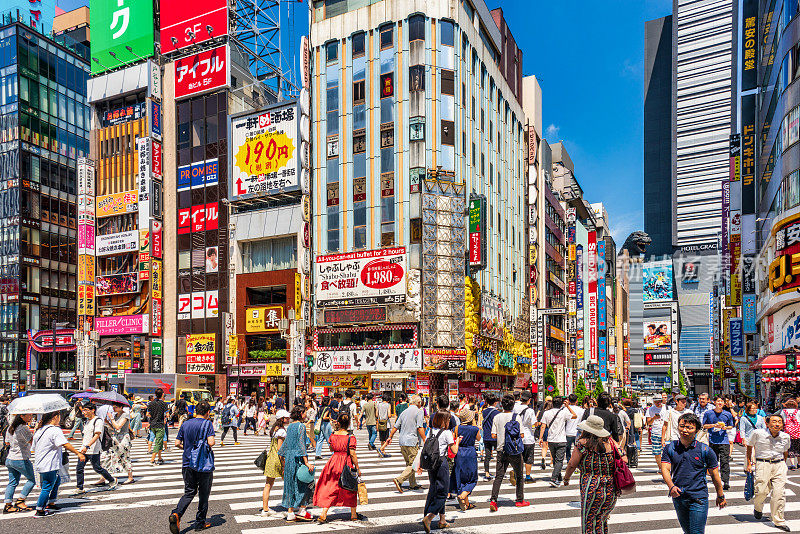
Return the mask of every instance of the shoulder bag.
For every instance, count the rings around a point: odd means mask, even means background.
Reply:
[[[190,453],[190,463],[189,467],[194,470],[200,472],[210,472],[214,470],[214,455],[206,438],[204,437],[195,443]],[[210,421],[206,420],[204,426],[211,425]]]
[[[615,487],[618,493],[625,494],[633,494],[636,490],[636,485],[635,480],[628,466],[621,456],[616,444],[613,440],[610,440],[612,444],[614,459],[614,467],[613,478]]]
[[[357,469],[351,465],[352,461],[349,454],[349,446],[348,448],[348,459],[341,473],[338,484],[340,488],[357,494],[358,490],[359,478]],[[349,439],[347,444],[349,445]]]

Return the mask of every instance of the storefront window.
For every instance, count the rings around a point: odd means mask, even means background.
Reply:
[[[243,264],[244,273],[262,272],[297,268],[297,241],[295,237],[287,237],[262,240],[244,243],[242,248]]]

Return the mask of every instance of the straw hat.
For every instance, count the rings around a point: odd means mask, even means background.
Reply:
[[[467,424],[472,423],[475,419],[475,412],[471,411],[467,405],[463,409],[456,414],[462,424]]]
[[[602,438],[608,437],[611,433],[605,429],[603,419],[596,415],[590,415],[587,419],[578,424],[576,428]]]

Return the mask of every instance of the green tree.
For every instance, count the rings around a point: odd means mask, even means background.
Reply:
[[[583,377],[579,377],[576,387],[574,392],[578,398],[578,403],[582,402],[585,397],[590,393],[587,388]]]
[[[547,366],[544,378],[545,391],[545,395],[555,396],[559,396],[560,394],[557,384],[555,375],[553,370],[551,366]],[[549,389],[549,385],[553,387],[552,393]]]
[[[595,382],[595,386],[594,390],[593,395],[596,399],[599,395],[605,391],[601,380],[598,378]]]
[[[679,388],[680,394],[685,395],[687,395],[688,390],[687,389],[683,372],[679,372]]]

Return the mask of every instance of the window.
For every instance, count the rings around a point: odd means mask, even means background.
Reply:
[[[409,18],[409,41],[421,40],[425,40],[425,17],[421,15],[415,15]]]
[[[352,40],[352,54],[353,58],[365,56],[365,33],[356,33],[358,34],[353,35]]]
[[[441,141],[443,145],[447,145],[454,146],[455,142],[455,136],[454,121],[442,120],[441,123]]]
[[[380,44],[381,50],[393,47],[393,27],[389,26],[384,28],[380,30]]]
[[[286,289],[285,284],[280,286],[254,288],[247,288],[246,291],[247,304],[252,306],[259,305],[282,304],[287,304]]]
[[[338,44],[335,40],[326,44],[326,59],[327,63],[337,62],[338,58]]]
[[[414,65],[409,67],[409,91],[424,91],[425,87],[425,65]]]
[[[360,129],[353,132],[353,153],[356,154],[365,153],[366,149],[366,136],[365,129]]]
[[[244,243],[242,248],[243,268],[244,273],[261,272],[297,268],[297,241],[295,237],[284,237],[282,238],[274,238]]]
[[[442,45],[454,47],[454,25],[451,21],[442,20],[440,24],[441,37],[441,41]]]
[[[365,80],[353,82],[353,105],[363,104],[365,101]]]
[[[444,95],[454,95],[454,70],[442,69],[441,72],[441,93]]]

